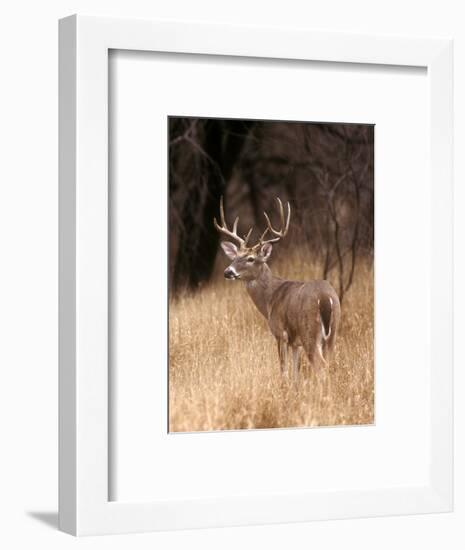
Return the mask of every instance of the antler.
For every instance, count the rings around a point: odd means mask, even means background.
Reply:
[[[287,235],[290,223],[291,211],[289,202],[287,202],[287,218],[285,217],[283,204],[279,198],[276,198],[279,208],[281,225],[281,229],[279,230],[274,229],[272,225],[269,217],[265,211],[264,214],[267,222],[267,226],[260,238],[257,244],[252,247],[252,250],[256,250],[265,244],[277,242]],[[225,217],[223,201],[223,197],[221,197],[220,204],[220,220],[222,225],[220,226],[215,217],[213,221],[215,228],[221,233],[232,239],[238,243],[242,249],[247,248],[248,241],[253,230],[253,226],[248,232],[243,239],[237,233],[237,228],[239,220],[239,216],[234,220],[232,231],[228,228]],[[276,236],[268,240],[264,240],[268,232],[270,232]]]
[[[284,208],[281,201],[278,197],[276,198],[279,208],[281,225],[281,229],[279,230],[274,229],[272,225],[269,217],[265,211],[264,213],[267,223],[267,227],[260,238],[258,243],[253,248],[258,248],[267,243],[271,243],[278,242],[279,240],[287,235],[289,227],[291,214],[290,204],[291,203],[287,202],[287,219],[285,219]],[[264,239],[268,231],[275,235],[275,237],[265,241]]]
[[[247,247],[248,239],[249,239],[253,229],[253,226],[244,238],[241,238],[237,233],[237,228],[239,220],[239,217],[236,217],[233,225],[232,232],[228,227],[225,218],[223,200],[223,196],[221,196],[220,203],[220,214],[221,222],[222,226],[219,225],[215,217],[213,221],[215,227],[219,232],[224,234],[230,238],[234,240],[239,244],[241,248]]]

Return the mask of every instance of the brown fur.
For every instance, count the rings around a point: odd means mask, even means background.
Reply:
[[[300,348],[304,350],[311,365],[328,362],[334,349],[340,318],[340,303],[336,292],[329,282],[322,280],[307,282],[289,281],[274,277],[266,262],[271,253],[271,244],[266,245],[256,253],[249,250],[242,251],[231,249],[232,244],[228,242],[226,252],[233,261],[225,271],[225,277],[244,280],[248,292],[256,307],[267,320],[271,331],[277,342],[281,368],[284,373],[290,350],[297,358],[295,368],[298,372],[300,365],[298,355]],[[254,262],[247,261],[252,255]]]
[[[310,364],[314,365],[318,361],[322,359],[327,363],[334,348],[340,317],[340,305],[338,297],[332,286],[326,281],[299,282],[282,280],[273,276],[270,281],[271,291],[268,298],[267,319],[272,333],[278,342],[278,347],[281,348],[285,345],[291,348],[302,347],[306,354]],[[318,346],[320,346],[322,357],[318,351]],[[255,301],[254,296],[250,296]]]
[[[239,217],[235,220],[232,230],[228,228],[225,217],[222,198],[220,204],[221,227],[214,218],[215,229],[234,240],[239,246],[229,241],[223,241],[221,245],[225,253],[232,261],[224,273],[226,279],[241,279],[245,281],[248,292],[257,308],[268,321],[270,329],[277,341],[281,368],[283,373],[287,367],[289,347],[292,353],[295,374],[298,374],[300,367],[300,350],[304,350],[311,365],[318,362],[326,364],[333,350],[340,318],[340,303],[334,288],[326,281],[301,282],[284,280],[273,276],[267,262],[271,254],[273,242],[277,242],[287,234],[292,210],[287,202],[287,219],[281,199],[277,198],[282,228],[278,230],[273,228],[268,215],[264,213],[267,223],[267,227],[256,245],[249,246],[248,241],[252,232],[252,227],[243,239],[237,233]],[[264,240],[268,232],[272,235],[271,239]]]

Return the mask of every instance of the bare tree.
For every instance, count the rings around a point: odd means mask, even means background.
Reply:
[[[264,210],[269,209],[274,195],[290,201],[294,212],[291,242],[299,241],[321,260],[322,277],[335,279],[341,300],[353,284],[359,255],[373,256],[374,157],[374,129],[371,125],[348,124],[296,123],[185,118],[170,118],[170,265],[173,290],[186,286],[193,290],[211,277],[219,242],[210,220],[217,215],[220,196],[224,195],[231,213],[240,211],[245,224],[259,225]]]
[[[218,236],[211,226],[211,221],[216,214],[220,198],[225,191],[241,152],[245,140],[252,123],[233,120],[209,119],[181,119],[171,118],[170,123],[170,169],[171,207],[175,212],[176,222],[180,222],[179,227],[178,242],[173,269],[173,284],[176,289],[182,286],[194,288],[211,277],[218,246]],[[190,184],[185,185],[188,180]]]

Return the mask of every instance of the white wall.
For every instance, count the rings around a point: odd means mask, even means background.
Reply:
[[[0,480],[0,545],[5,548],[30,547],[66,548],[76,544],[91,548],[110,547],[209,548],[265,547],[270,548],[293,547],[380,549],[398,547],[458,549],[464,547],[465,499],[465,445],[463,437],[465,425],[465,406],[461,394],[465,378],[462,368],[464,353],[460,344],[465,318],[458,308],[465,305],[463,286],[465,262],[460,238],[465,228],[463,181],[465,177],[463,155],[465,148],[465,82],[465,24],[459,0],[425,1],[415,0],[326,0],[322,1],[238,0],[222,3],[218,0],[174,1],[112,0],[73,1],[67,0],[17,0],[3,4],[0,20],[0,191],[0,247],[2,264],[0,271],[0,417],[1,421]],[[249,528],[154,534],[126,537],[75,540],[52,529],[36,516],[53,523],[57,497],[57,125],[57,18],[73,13],[154,18],[239,22],[373,33],[448,36],[455,38],[456,149],[456,306],[456,385],[458,389],[456,403],[456,513],[439,516],[406,517]]]

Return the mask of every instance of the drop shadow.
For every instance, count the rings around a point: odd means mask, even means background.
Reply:
[[[52,528],[58,531],[58,513],[56,512],[34,511],[30,511],[26,513],[29,517],[33,518],[47,526]]]

